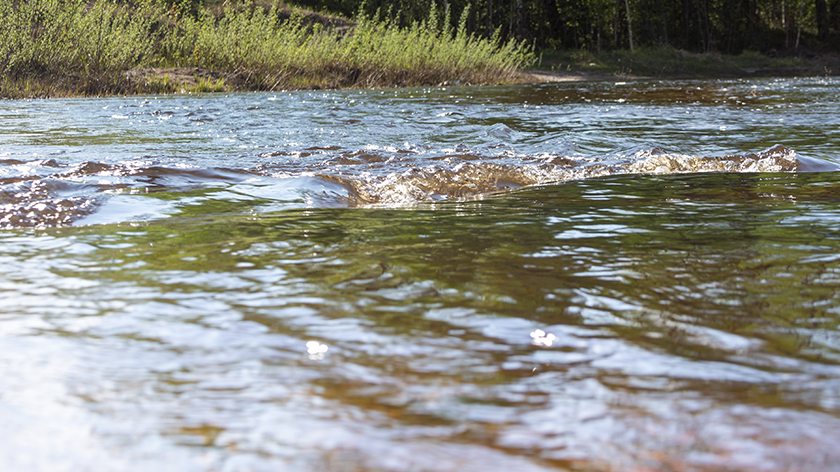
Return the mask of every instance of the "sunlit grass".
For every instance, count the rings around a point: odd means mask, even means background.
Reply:
[[[214,71],[224,79],[197,79],[196,90],[267,90],[316,87],[365,87],[434,85],[445,81],[476,84],[516,81],[517,70],[530,62],[533,56],[523,44],[478,38],[466,33],[465,16],[459,29],[446,28],[434,17],[406,28],[367,18],[357,18],[354,28],[341,30],[307,22],[300,12],[285,20],[276,7],[266,8],[246,3],[201,11],[195,16],[177,14],[172,8],[152,0],[131,4],[99,0],[89,4],[83,0],[34,0],[26,2],[0,0],[0,72],[0,96],[11,97],[118,94],[176,91],[184,87],[175,80],[143,77],[124,73],[129,69],[161,67],[167,68],[196,67]]]

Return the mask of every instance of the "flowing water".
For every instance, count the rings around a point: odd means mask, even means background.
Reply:
[[[818,78],[739,81],[609,82],[502,87],[300,92],[1,102],[0,110],[0,470],[16,471],[599,471],[840,470],[840,112],[840,79]]]

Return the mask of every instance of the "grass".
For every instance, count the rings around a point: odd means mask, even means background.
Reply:
[[[512,82],[518,80],[518,70],[532,62],[533,56],[522,43],[481,39],[466,33],[465,18],[458,29],[440,27],[436,17],[404,28],[368,18],[357,18],[351,30],[307,20],[306,14],[276,5],[268,7],[246,3],[203,9],[195,15],[179,15],[172,7],[154,0],[146,0],[136,3],[117,3],[107,0],[0,0],[0,97],[10,98],[206,91],[267,90],[298,88],[377,87],[435,85],[446,81],[475,84]],[[126,72],[153,68],[195,68],[213,73],[203,77],[170,77]]]

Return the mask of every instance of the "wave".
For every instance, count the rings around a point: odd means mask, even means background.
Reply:
[[[483,156],[458,147],[448,153],[425,156],[422,149],[343,151],[337,147],[310,148],[282,164],[269,162],[247,168],[204,168],[167,166],[152,158],[139,158],[128,162],[112,164],[94,162],[62,163],[52,159],[27,162],[13,159],[0,160],[0,229],[47,228],[81,224],[113,223],[164,218],[206,201],[244,202],[254,211],[275,211],[289,208],[314,207],[403,205],[444,200],[469,199],[526,186],[548,184],[615,175],[638,174],[658,175],[713,172],[744,173],[838,171],[839,165],[823,160],[798,156],[795,151],[781,144],[760,152],[711,157],[669,153],[655,147],[595,158],[547,154],[531,156],[518,156],[507,151],[495,156]],[[260,156],[270,160],[278,155]]]
[[[474,197],[479,195],[531,185],[564,182],[606,176],[630,174],[660,175],[694,173],[752,173],[837,171],[840,166],[831,162],[798,156],[794,151],[780,144],[760,152],[716,157],[707,157],[667,153],[657,148],[636,151],[629,154],[596,159],[547,155],[536,159],[541,162],[518,165],[477,162],[461,162],[450,168],[435,165],[379,176],[371,174],[338,180],[349,187],[360,202],[371,204],[399,204]]]

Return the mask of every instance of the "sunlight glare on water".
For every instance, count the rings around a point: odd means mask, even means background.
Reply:
[[[840,434],[840,209],[838,81],[831,78],[734,81],[642,81],[500,87],[298,92],[0,102],[0,294],[0,469],[7,471],[267,471],[662,470],[715,471],[838,470]]]

